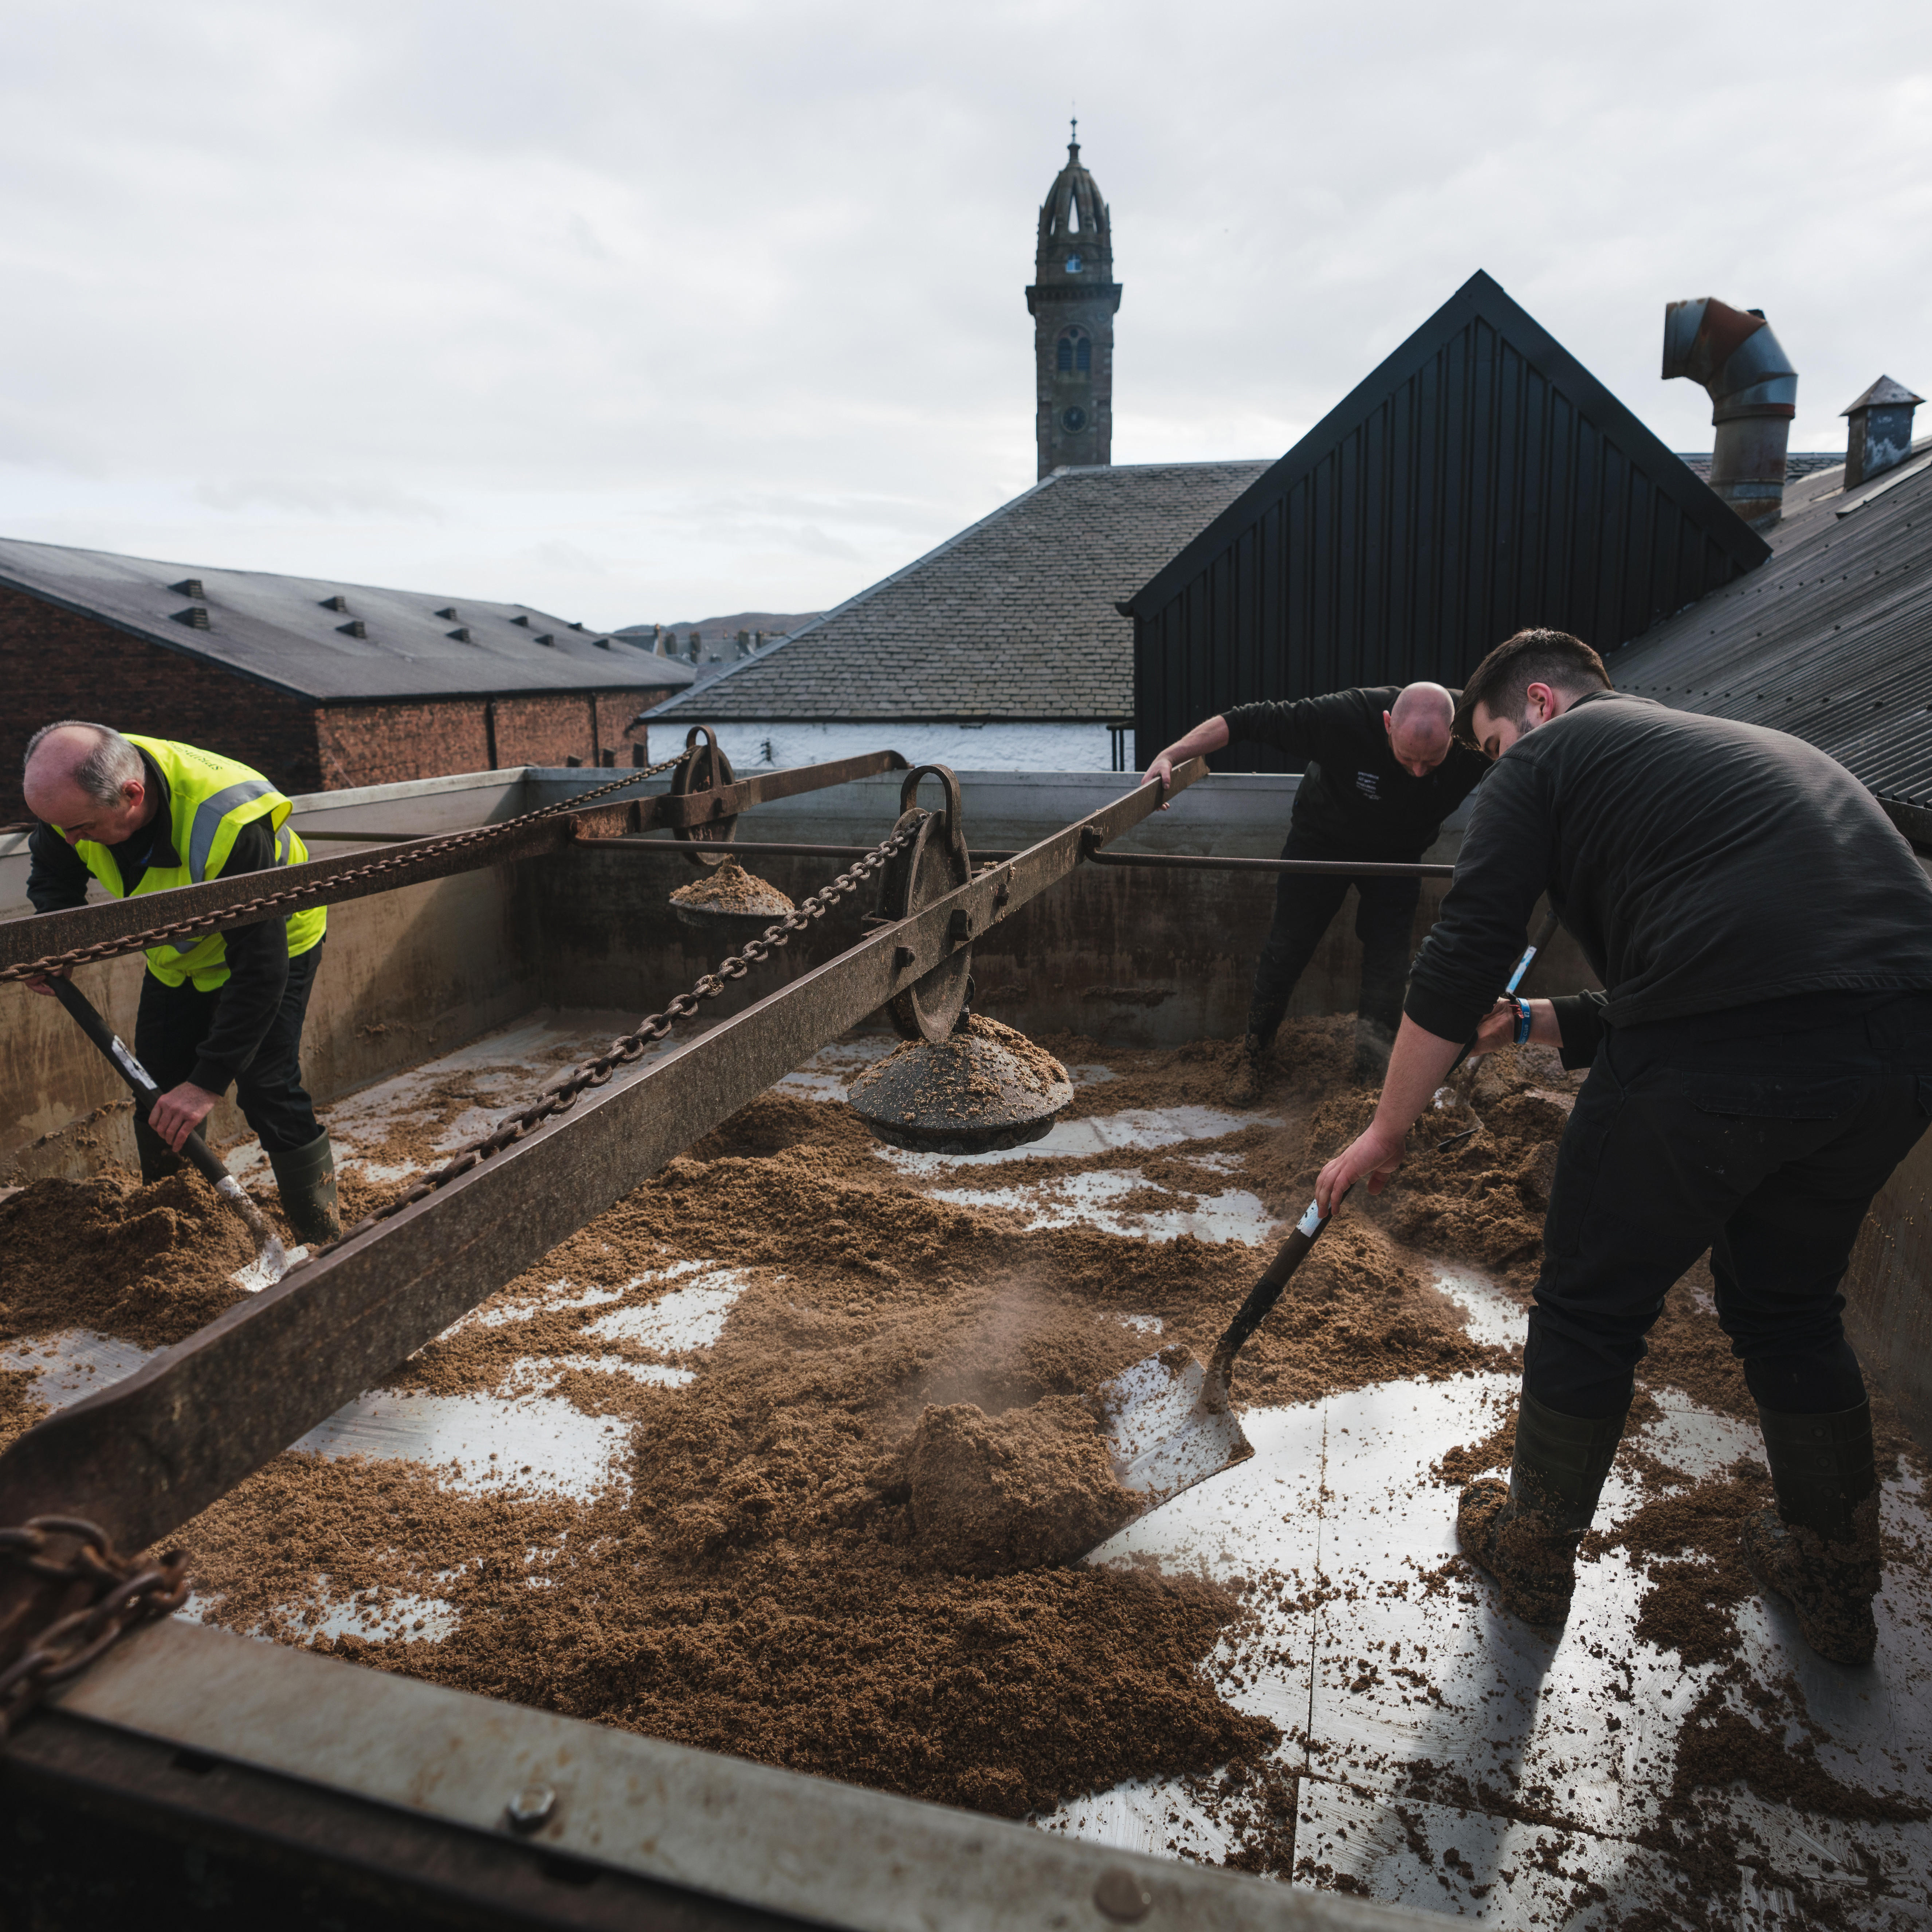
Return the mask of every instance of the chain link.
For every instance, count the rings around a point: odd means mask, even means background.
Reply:
[[[733,955],[628,1034],[614,1041],[604,1053],[580,1064],[544,1090],[536,1102],[452,1153],[442,1166],[428,1174],[397,1198],[346,1229],[337,1241],[317,1249],[290,1269],[285,1280],[340,1244],[359,1236],[514,1144],[549,1119],[569,1110],[586,1090],[606,1084],[618,1068],[638,1061],[650,1046],[668,1036],[674,1025],[698,1014],[704,1000],[715,998],[818,920],[916,837],[916,822],[901,828]]]
[[[332,875],[321,889],[312,884],[273,891],[221,910],[0,969],[0,983],[36,978],[54,971],[121,956],[184,937],[203,937],[212,931],[274,913],[323,890],[330,891],[400,871],[416,868],[425,860],[503,838],[542,820],[582,812],[594,801],[668,771],[692,754],[687,751],[656,764],[628,772],[623,777],[583,794],[496,824],[410,844],[380,859]]]
[[[186,1600],[190,1586],[185,1553],[169,1550],[152,1561],[121,1557],[100,1528],[83,1519],[43,1515],[18,1526],[0,1527],[0,1553],[46,1580],[88,1586],[91,1602],[38,1633],[15,1662],[0,1674],[0,1746],[4,1744],[16,1722],[46,1691],[85,1670],[134,1624],[172,1612]],[[48,1553],[57,1537],[77,1540],[74,1555],[62,1558]]]

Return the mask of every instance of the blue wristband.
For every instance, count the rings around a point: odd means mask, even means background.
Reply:
[[[1515,1016],[1514,1043],[1520,1046],[1528,1042],[1532,1034],[1532,1017],[1528,1003],[1516,996],[1510,995],[1510,1001]]]

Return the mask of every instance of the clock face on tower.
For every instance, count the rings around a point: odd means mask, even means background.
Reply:
[[[1078,406],[1070,406],[1062,412],[1060,420],[1064,429],[1069,433],[1078,433],[1086,427],[1088,419],[1086,412]]]
[[[1081,272],[1084,266],[1083,259],[1078,253],[1069,254],[1065,263],[1065,272],[1070,274],[1076,274]]]

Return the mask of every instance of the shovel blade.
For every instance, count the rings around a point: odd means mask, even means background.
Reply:
[[[1255,1454],[1231,1407],[1214,1408],[1207,1405],[1205,1370],[1192,1355],[1176,1363],[1157,1355],[1130,1366],[1098,1391],[1105,1433],[1118,1481],[1150,1509]]]

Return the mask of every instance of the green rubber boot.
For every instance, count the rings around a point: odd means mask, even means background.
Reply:
[[[1459,1540],[1464,1553],[1496,1581],[1504,1609],[1532,1626],[1546,1630],[1559,1628],[1567,1618],[1574,1591],[1576,1549],[1591,1522],[1622,1434],[1628,1408],[1599,1419],[1560,1415],[1526,1393],[1521,1396],[1510,1478],[1482,1478],[1463,1490],[1456,1516]]]
[[[326,1130],[307,1146],[292,1152],[270,1155],[270,1162],[279,1187],[283,1210],[297,1240],[313,1247],[336,1240],[342,1232],[332,1150]]]
[[[1856,1666],[1870,1662],[1877,1638],[1872,1605],[1881,1584],[1882,1561],[1871,1412],[1868,1400],[1851,1409],[1826,1414],[1792,1415],[1758,1408],[1777,1506],[1746,1520],[1740,1534],[1744,1555],[1760,1582],[1790,1603],[1805,1641],[1816,1653],[1839,1664]]]

